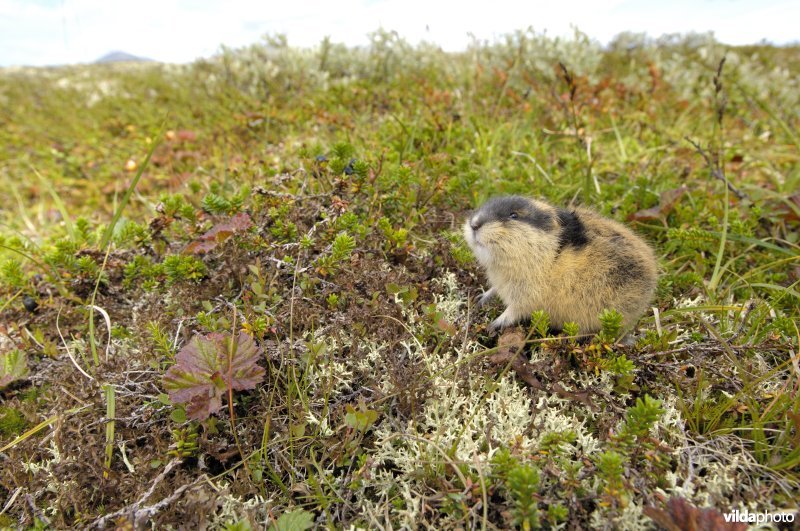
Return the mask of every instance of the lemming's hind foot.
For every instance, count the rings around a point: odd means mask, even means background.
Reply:
[[[491,332],[493,332],[501,330],[511,326],[517,323],[519,319],[514,313],[510,311],[510,308],[507,308],[502,314],[489,325],[488,330]]]

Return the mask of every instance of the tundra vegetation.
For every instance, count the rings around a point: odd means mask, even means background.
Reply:
[[[549,38],[528,29],[451,54],[427,44],[412,46],[391,32],[374,32],[369,46],[351,49],[327,40],[312,49],[293,48],[281,36],[186,65],[143,63],[0,69],[0,527],[197,527],[216,529],[399,528],[644,528],[724,525],[724,512],[796,510],[800,475],[800,369],[798,355],[800,283],[800,47],[726,47],[705,34],[648,39],[625,33],[604,48],[577,31],[572,39]],[[620,344],[620,314],[604,311],[602,333],[587,338],[573,325],[554,335],[544,313],[498,338],[485,328],[503,309],[498,302],[478,311],[473,301],[486,284],[459,233],[466,212],[496,193],[528,194],[559,205],[582,204],[628,224],[655,247],[662,271],[652,310],[640,321],[633,344]]]

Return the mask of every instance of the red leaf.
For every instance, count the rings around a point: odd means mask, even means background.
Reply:
[[[226,221],[218,223],[207,232],[194,241],[187,245],[184,249],[184,254],[200,254],[208,252],[216,248],[218,244],[223,242],[236,233],[244,231],[253,226],[252,220],[248,214],[244,213],[238,213]]]
[[[776,205],[773,210],[774,212],[779,218],[789,222],[795,222],[800,221],[800,217],[797,212],[800,212],[800,194],[794,194],[787,198],[786,202],[781,202]]]
[[[646,507],[643,512],[655,522],[669,531],[680,531],[684,530],[699,531],[745,531],[748,526],[742,523],[727,522],[722,514],[714,508],[707,508],[701,509],[694,506],[685,499],[677,497],[671,497],[666,505],[666,510],[653,507]]]
[[[217,246],[217,242],[213,241],[206,241],[196,240],[187,245],[184,249],[184,254],[202,254],[208,252],[212,250]]]
[[[263,356],[263,352],[248,334],[240,333],[233,344],[230,334],[213,333],[206,336],[197,335],[176,354],[176,364],[169,369],[163,379],[163,385],[167,389],[171,402],[178,404],[187,404],[187,416],[192,419],[203,420],[222,407],[222,396],[227,394],[229,388],[233,390],[243,390],[252,389],[264,379],[265,370],[256,364]]]
[[[628,220],[633,221],[640,221],[661,219],[671,212],[677,203],[687,190],[685,185],[678,188],[661,192],[659,202],[657,206],[646,209],[633,213],[628,216]]]
[[[214,393],[207,396],[195,396],[187,403],[186,410],[187,418],[197,420],[202,420],[208,418],[209,416],[222,408],[221,394],[217,393]]]
[[[497,365],[503,365],[511,363],[511,367],[523,381],[535,389],[543,390],[545,387],[534,374],[526,359],[522,354],[525,344],[525,337],[519,328],[512,328],[504,332],[498,339],[497,348],[497,352],[490,357],[490,362]]]
[[[627,219],[630,221],[640,221],[653,220],[660,219],[661,215],[661,210],[659,206],[655,206],[650,208],[641,210],[636,212],[629,215]]]
[[[197,136],[196,132],[189,130],[181,130],[176,133],[177,140],[182,141],[192,141],[196,140]]]

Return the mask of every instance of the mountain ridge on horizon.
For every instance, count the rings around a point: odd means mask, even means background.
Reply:
[[[108,53],[95,60],[94,63],[104,63],[127,62],[154,62],[153,59],[138,56],[122,51],[115,50]]]

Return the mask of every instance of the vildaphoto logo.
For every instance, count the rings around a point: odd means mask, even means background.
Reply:
[[[746,523],[755,523],[759,524],[768,523],[778,523],[785,522],[790,523],[795,521],[795,514],[791,512],[776,512],[772,513],[764,512],[751,512],[746,510],[742,511],[737,510],[723,514],[725,522]]]

